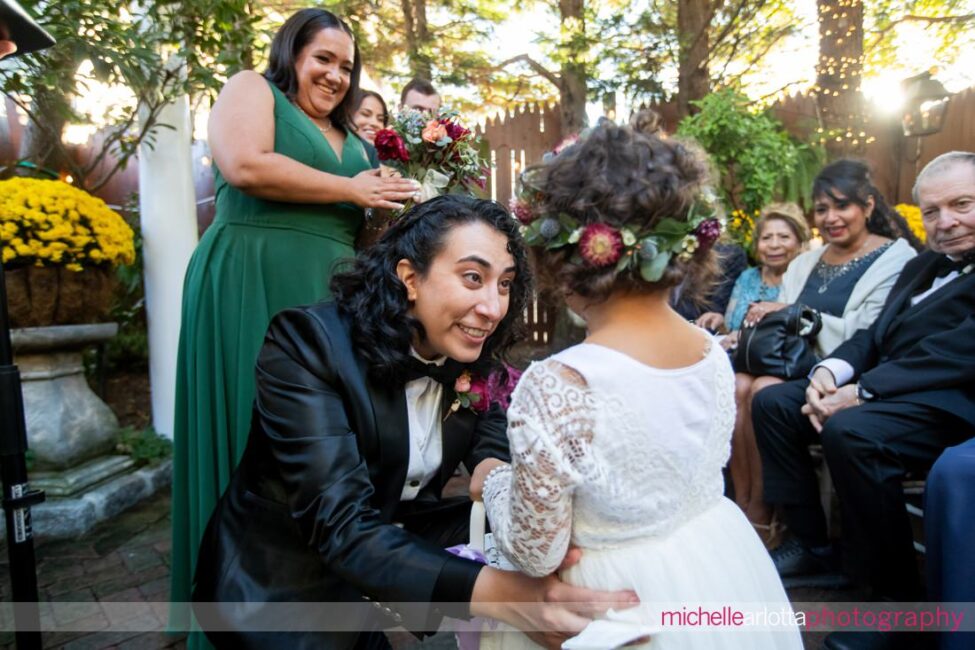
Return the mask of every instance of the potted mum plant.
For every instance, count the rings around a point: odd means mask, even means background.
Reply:
[[[116,284],[114,270],[119,264],[130,264],[135,260],[134,233],[122,217],[99,199],[62,181],[19,178],[0,180],[0,241],[6,274],[11,326],[17,328],[101,322],[107,320]]]

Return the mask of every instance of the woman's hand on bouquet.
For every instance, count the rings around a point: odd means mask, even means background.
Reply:
[[[471,474],[471,479],[469,489],[471,499],[475,501],[481,501],[483,497],[483,493],[484,483],[489,473],[496,468],[508,464],[498,459],[489,458],[482,461],[476,466]]]
[[[771,313],[785,308],[789,306],[787,303],[783,303],[763,301],[761,302],[754,302],[750,305],[743,322],[743,326],[752,327],[756,325],[766,316]]]
[[[418,197],[420,186],[416,181],[409,179],[386,177],[382,177],[379,169],[364,171],[349,179],[349,192],[351,202],[363,208],[381,208],[397,210],[404,208],[403,202]]]
[[[717,312],[706,312],[697,318],[695,324],[704,329],[712,333],[718,333],[723,330],[725,324],[725,320],[723,315]]]
[[[403,178],[402,173],[398,170],[392,167],[385,165],[380,165],[379,169],[380,171],[380,177],[385,178]]]

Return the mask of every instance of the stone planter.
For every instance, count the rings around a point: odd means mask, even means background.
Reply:
[[[84,376],[82,353],[86,347],[103,342],[115,336],[119,327],[114,322],[90,325],[72,325],[16,329],[11,334],[16,363],[21,374],[28,444],[34,455],[35,470],[65,470],[109,451],[113,448],[119,426],[117,418],[108,406],[90,390]]]
[[[11,328],[30,328],[87,323],[99,323],[108,321],[114,295],[118,284],[113,268],[92,267],[76,272],[58,266],[44,267],[25,266],[5,270]]]

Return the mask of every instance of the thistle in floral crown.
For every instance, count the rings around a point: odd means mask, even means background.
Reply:
[[[434,117],[409,108],[394,115],[390,125],[376,134],[375,147],[380,161],[402,173],[404,177],[420,182],[419,202],[450,192],[473,192],[473,188],[485,189],[488,165],[480,153],[482,140],[462,124],[457,111],[443,108]]]
[[[583,225],[565,212],[554,214],[544,212],[543,205],[545,194],[538,176],[544,168],[544,164],[527,168],[519,178],[519,189],[511,203],[511,211],[522,224],[523,237],[530,246],[539,246],[552,250],[568,247],[576,247],[572,260],[598,269],[615,265],[615,273],[634,270],[647,282],[657,282],[673,259],[685,263],[708,251],[720,237],[723,225],[714,194],[703,193],[691,206],[685,218],[668,217],[660,220],[649,230],[637,232],[627,227],[617,228],[607,223],[595,222]]]

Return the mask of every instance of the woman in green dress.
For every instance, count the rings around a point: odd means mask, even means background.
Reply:
[[[198,545],[210,515],[245,447],[254,393],[254,365],[267,325],[278,310],[330,298],[329,283],[336,262],[353,257],[353,241],[363,221],[364,208],[397,208],[418,189],[412,180],[379,177],[373,150],[351,131],[349,106],[359,81],[361,61],[350,29],[330,11],[305,8],[291,17],[273,38],[267,72],[243,71],[230,79],[212,109],[208,137],[215,165],[216,217],[194,253],[186,273],[178,361],[174,441],[172,583],[172,601],[189,602]],[[175,627],[187,624],[177,613],[171,621]]]

